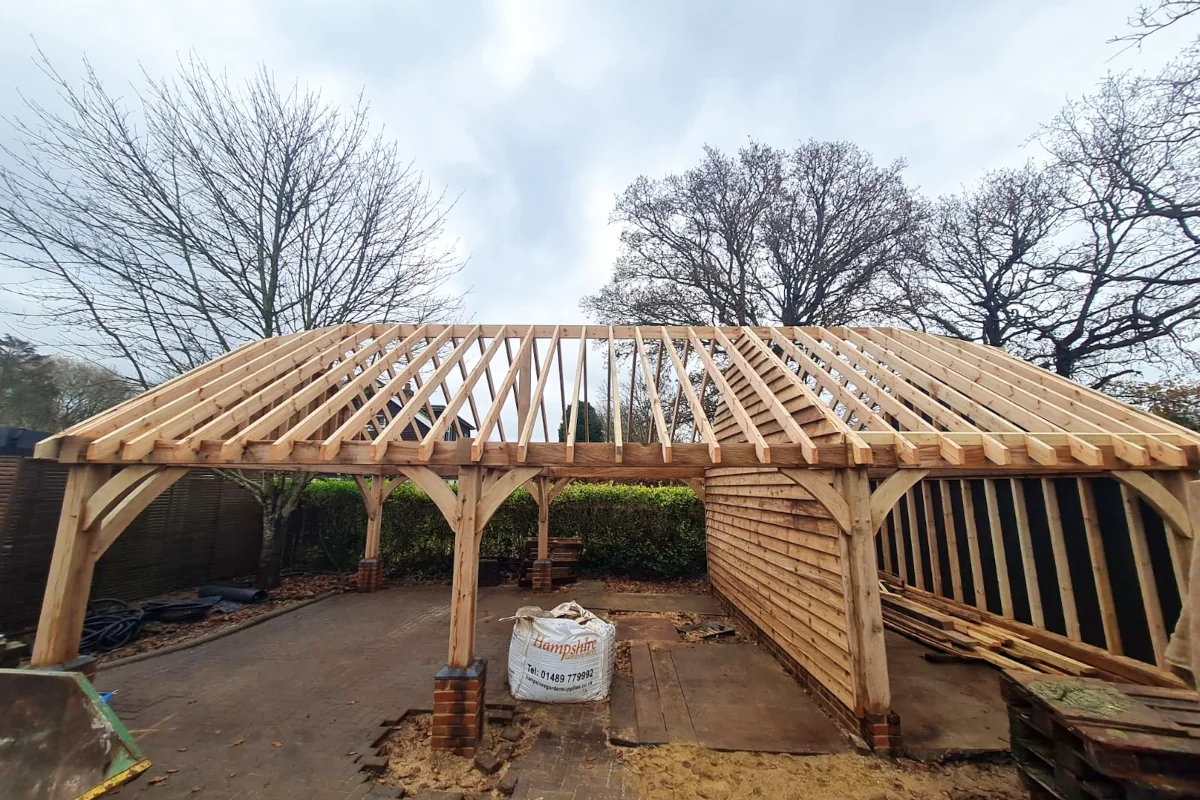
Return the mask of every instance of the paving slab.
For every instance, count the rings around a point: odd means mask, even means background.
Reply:
[[[1006,705],[999,693],[999,670],[984,663],[931,663],[923,655],[935,651],[889,629],[885,634],[893,711],[900,716],[904,747],[911,757],[924,760],[936,760],[954,756],[984,754],[1009,750],[1009,723]]]
[[[94,683],[99,691],[117,690],[111,704],[153,763],[150,772],[120,790],[120,798],[258,800],[310,798],[349,800],[365,795],[380,796],[359,767],[383,721],[411,708],[429,708],[434,674],[447,660],[450,586],[394,587],[371,594],[345,593],[203,645],[98,672]],[[602,754],[592,763],[584,759],[605,749],[606,707],[552,706],[547,712],[553,735],[537,745],[528,778],[515,797],[571,798],[572,785],[588,786],[589,797],[600,799],[630,797],[619,777],[620,765]],[[509,586],[480,590],[476,651],[489,660],[488,702],[513,703],[506,686],[507,651],[513,623],[500,621],[521,606],[541,603],[540,597]],[[152,777],[166,778],[155,786],[148,783]]]

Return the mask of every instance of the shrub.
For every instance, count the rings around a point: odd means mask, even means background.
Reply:
[[[550,508],[550,536],[582,538],[581,569],[587,572],[647,578],[674,578],[700,576],[706,569],[703,503],[687,487],[628,485],[605,483],[575,483],[565,488]],[[365,543],[366,516],[360,492],[353,480],[317,479],[309,485],[296,518],[298,527],[293,564],[319,568],[351,569],[361,557]],[[425,493],[409,482],[397,487],[385,504],[379,554],[387,574],[448,575],[452,569],[453,534],[439,511]],[[537,536],[537,507],[530,494],[522,487],[505,500],[487,525],[481,543],[481,557],[511,561],[521,559],[524,539]]]

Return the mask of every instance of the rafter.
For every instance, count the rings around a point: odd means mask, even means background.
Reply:
[[[677,478],[712,464],[831,468],[867,466],[884,475],[888,469],[933,469],[936,479],[958,474],[985,477],[1200,469],[1200,436],[983,345],[891,328],[520,325],[428,325],[367,323],[342,325],[250,344],[42,442],[36,455],[76,463],[360,472],[426,464],[441,469],[472,464],[489,469],[525,464],[554,469],[660,469]],[[603,444],[580,429],[578,409],[589,401],[588,343],[606,349],[606,430]],[[552,441],[547,391],[557,371],[565,442]],[[631,443],[628,418],[629,402],[646,404],[651,428]],[[510,440],[502,420],[516,402],[518,427]],[[105,491],[127,493],[138,484],[131,473]],[[692,420],[690,436],[677,437],[685,402]],[[718,401],[719,423],[706,411],[706,394]],[[476,393],[487,379],[487,408]],[[687,370],[697,362],[702,369],[696,382]],[[532,434],[540,423],[545,440]],[[469,440],[468,419],[477,430]]]

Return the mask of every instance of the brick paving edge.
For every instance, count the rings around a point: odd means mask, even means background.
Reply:
[[[279,608],[212,633],[206,634],[196,638],[110,661],[103,661],[96,666],[97,671],[122,666],[155,657],[180,651],[213,641],[334,596],[345,593],[341,590],[333,590],[297,603]]]

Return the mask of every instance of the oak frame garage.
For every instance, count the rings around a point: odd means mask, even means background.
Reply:
[[[705,494],[713,588],[763,632],[837,715],[857,725],[872,744],[889,747],[894,734],[878,571],[894,550],[878,545],[876,535],[920,481],[1113,475],[1165,519],[1182,597],[1187,591],[1196,508],[1188,505],[1188,488],[1200,464],[1200,436],[987,347],[894,328],[767,328],[350,324],[253,342],[40,443],[34,454],[71,465],[33,657],[35,666],[59,663],[76,656],[94,563],[139,512],[190,468],[301,471],[358,475],[369,513],[366,561],[377,557],[382,503],[389,489],[408,478],[427,492],[456,533],[448,661],[435,683],[435,746],[472,753],[480,729],[487,669],[474,654],[479,540],[491,515],[513,490],[531,481],[548,506],[553,479],[676,479],[691,482]],[[602,442],[589,442],[575,412],[597,383],[611,423]],[[616,408],[634,409],[638,394],[649,415],[644,441],[629,441]],[[562,407],[566,441],[552,441],[547,405]],[[469,410],[476,436],[446,436]],[[1154,594],[1143,592],[1149,619]],[[716,412],[705,410],[715,389]]]

